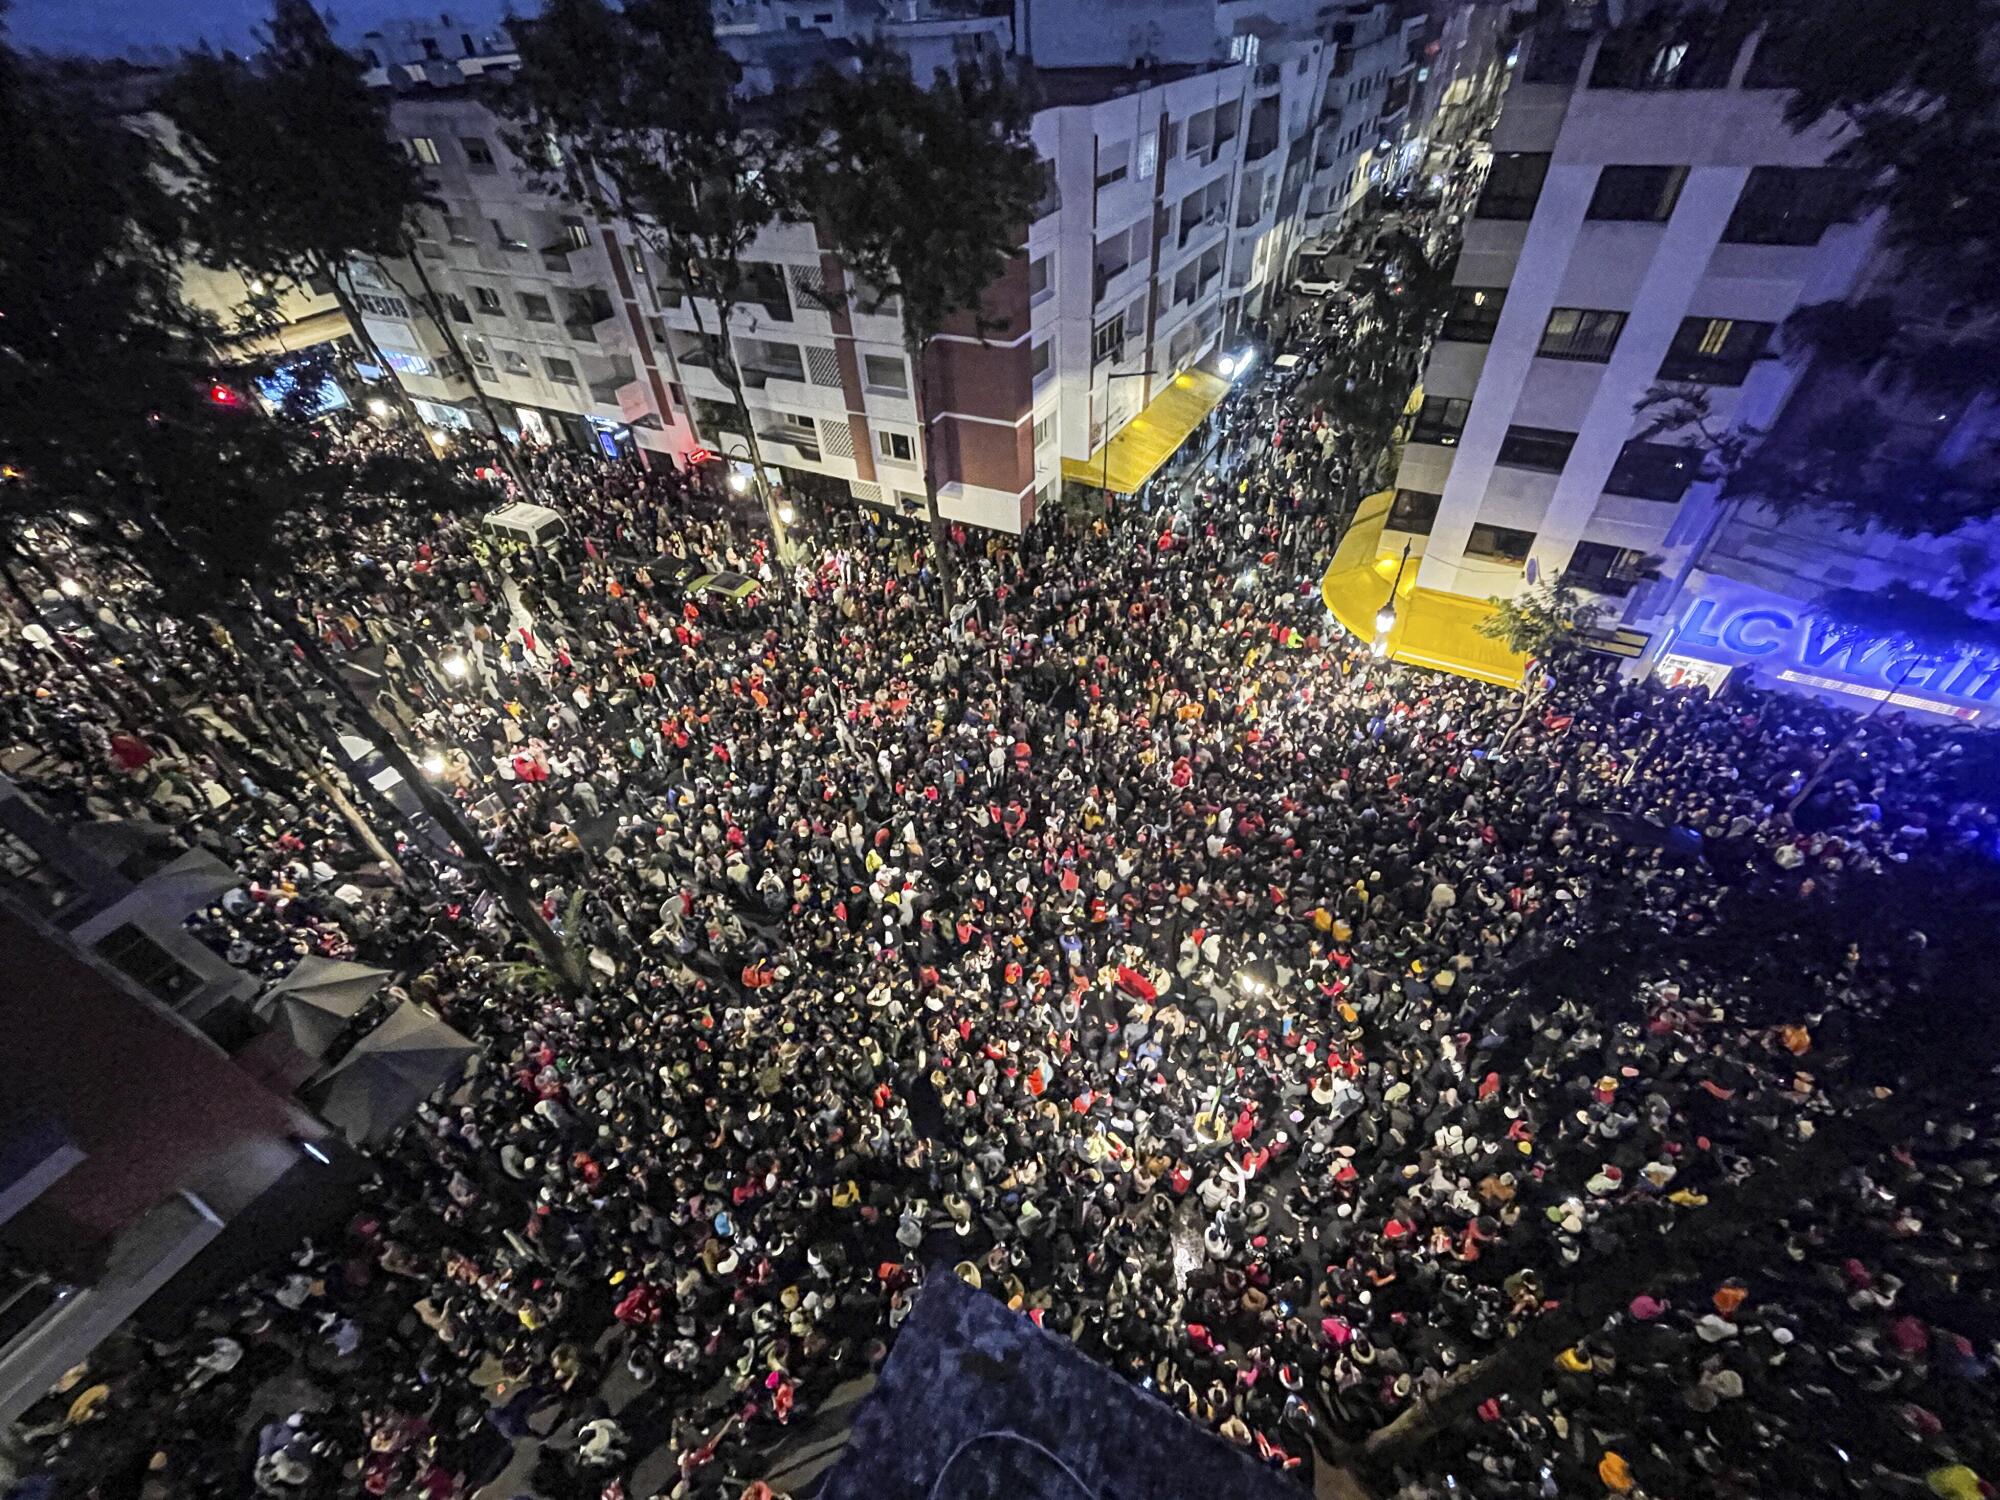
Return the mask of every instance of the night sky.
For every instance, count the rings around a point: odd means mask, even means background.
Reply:
[[[133,49],[178,48],[206,39],[220,45],[244,45],[254,28],[269,12],[268,0],[14,0],[6,22],[10,42],[18,48],[119,55]],[[335,0],[321,7],[332,12],[337,34],[349,40],[384,21],[427,15],[434,9],[422,0]],[[447,0],[437,8],[469,21],[490,24],[507,10],[506,0]],[[531,3],[516,3],[515,9],[532,8]]]

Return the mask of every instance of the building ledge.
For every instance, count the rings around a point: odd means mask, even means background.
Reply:
[[[1383,550],[1382,537],[1394,491],[1383,491],[1362,501],[1322,580],[1321,593],[1327,608],[1341,626],[1362,641],[1373,641],[1376,615],[1394,589],[1397,614],[1387,642],[1392,660],[1514,688],[1520,686],[1527,659],[1479,633],[1478,626],[1497,612],[1493,602],[1416,586],[1417,568],[1401,567],[1402,581],[1397,583],[1401,552]]]

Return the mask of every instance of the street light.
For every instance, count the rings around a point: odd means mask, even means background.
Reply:
[[[1374,623],[1376,632],[1372,648],[1373,655],[1378,659],[1387,657],[1389,636],[1397,621],[1396,600],[1401,578],[1410,556],[1412,543],[1406,541],[1388,597],[1376,614]]]
[[[1253,346],[1236,353],[1223,355],[1218,358],[1217,369],[1224,378],[1233,380],[1247,373],[1257,362],[1257,352]]]
[[[749,477],[740,471],[732,471],[728,476],[726,481],[729,488],[733,493],[740,495],[748,490],[750,483]]]
[[[468,669],[468,664],[462,655],[454,653],[442,658],[442,665],[447,675],[455,679],[462,679],[466,676]]]
[[[391,403],[382,397],[371,397],[367,403],[367,409],[371,415],[378,419],[387,419],[391,414],[393,409]]]
[[[795,507],[788,501],[784,501],[779,504],[777,512],[782,525],[790,526],[797,523],[797,513]]]
[[[446,764],[444,757],[441,753],[433,749],[425,754],[422,760],[422,768],[429,775],[433,777],[439,776],[444,772]]]

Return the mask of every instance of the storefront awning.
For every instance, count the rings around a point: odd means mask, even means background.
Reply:
[[[1107,449],[1099,447],[1088,460],[1063,460],[1063,478],[1095,488],[1106,487],[1115,494],[1134,494],[1220,403],[1231,385],[1226,379],[1195,368],[1177,375],[1134,419],[1112,437]]]
[[[1323,579],[1321,593],[1329,611],[1344,628],[1365,642],[1374,639],[1375,617],[1395,587],[1397,616],[1389,637],[1389,655],[1393,660],[1511,687],[1520,686],[1526,659],[1478,632],[1479,625],[1496,612],[1491,602],[1416,586],[1417,561],[1402,569],[1401,583],[1396,583],[1400,551],[1383,551],[1381,538],[1394,493],[1386,491],[1363,500]]]

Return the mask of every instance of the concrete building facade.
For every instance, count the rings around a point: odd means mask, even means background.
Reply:
[[[1399,17],[1390,5],[1244,4],[1234,0],[1148,5],[1138,34],[1079,20],[1078,8],[1031,0],[1007,7],[758,0],[717,8],[718,32],[754,78],[776,83],[879,37],[933,68],[969,50],[1011,52],[1034,63],[1041,95],[1031,137],[1051,168],[1052,190],[979,319],[946,331],[912,371],[895,310],[845,296],[838,254],[804,225],[774,225],[746,254],[761,296],[741,309],[729,330],[758,446],[768,466],[831,481],[861,503],[920,513],[927,446],[947,519],[1017,532],[1072,478],[1107,458],[1107,445],[1166,391],[1215,390],[1191,375],[1269,312],[1306,234],[1335,225],[1388,168],[1363,170],[1385,147],[1403,161],[1424,14]],[[444,207],[422,218],[416,265],[363,268],[368,330],[437,427],[480,426],[487,406],[510,433],[615,451],[747,456],[749,441],[724,380],[709,365],[702,334],[718,324],[628,232],[539,192],[510,151],[478,83],[510,66],[505,40],[443,19],[369,34],[377,81],[397,91],[392,123]],[[915,392],[924,379],[930,431],[918,430]],[[426,280],[448,327],[425,315]]]
[[[1776,329],[1799,303],[1842,296],[1864,269],[1872,228],[1849,213],[1851,183],[1829,160],[1838,142],[1832,131],[1793,132],[1782,120],[1783,90],[1762,86],[1748,41],[1692,61],[1624,57],[1614,34],[1556,27],[1527,36],[1493,137],[1491,167],[1466,229],[1452,305],[1428,364],[1383,543],[1411,543],[1423,587],[1479,598],[1513,595],[1535,578],[1565,577],[1615,599],[1670,557],[1676,516],[1701,474],[1698,450],[1671,439],[1648,439],[1642,401],[1661,384],[1704,388],[1717,426],[1767,425],[1791,389],[1798,371],[1776,356]]]

